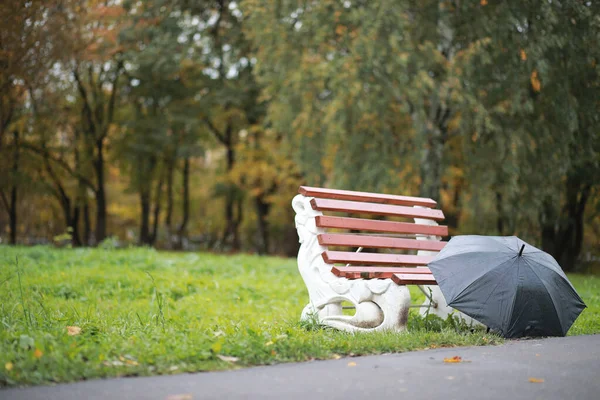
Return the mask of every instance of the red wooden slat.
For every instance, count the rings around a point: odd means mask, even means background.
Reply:
[[[369,203],[364,203],[349,201],[325,199],[315,198],[311,200],[311,205],[314,210],[357,213],[406,217],[415,218],[422,218],[436,220],[443,220],[444,216],[441,210],[392,205]]]
[[[448,236],[448,227],[439,225],[435,226],[410,223],[405,222],[385,221],[372,220],[356,218],[329,216],[316,216],[316,226],[323,228],[328,228],[349,229],[369,231],[395,233],[432,235],[441,236]]]
[[[437,202],[432,199],[428,198],[384,194],[365,192],[342,190],[300,186],[298,193],[308,197],[315,197],[342,200],[347,200],[363,202],[368,202],[398,205],[412,206],[415,205],[429,207],[436,207]]]
[[[329,264],[340,263],[375,265],[394,265],[399,266],[404,265],[425,266],[435,258],[431,256],[423,256],[394,254],[361,253],[353,252],[331,251],[325,251],[322,255],[325,262]]]
[[[382,236],[372,236],[345,234],[320,234],[318,237],[319,244],[326,246],[349,246],[354,247],[377,248],[408,249],[434,251],[439,251],[443,249],[447,242],[398,238],[394,238]]]
[[[396,284],[401,285],[408,285],[412,284],[421,285],[438,285],[433,275],[423,274],[392,274],[392,279]]]
[[[352,279],[357,279],[361,278],[364,279],[391,278],[393,274],[398,273],[432,274],[428,267],[397,267],[375,266],[350,266],[346,267],[338,266],[334,266],[332,269],[332,273],[337,276]]]

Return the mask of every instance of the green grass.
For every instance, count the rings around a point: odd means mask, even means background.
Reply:
[[[503,340],[482,331],[456,328],[437,320],[424,321],[411,312],[408,333],[349,334],[297,321],[308,296],[293,259],[254,256],[156,252],[150,249],[109,250],[97,249],[52,249],[47,247],[19,248],[0,246],[0,386],[62,382],[101,377],[145,375],[228,369],[252,365],[334,358],[346,355],[375,354],[447,346],[495,344]],[[588,306],[569,334],[600,333],[600,277],[571,276],[572,281]],[[67,334],[67,326],[81,327],[81,333],[72,337]],[[415,301],[423,299],[415,289]],[[223,356],[236,357],[235,361],[222,359]]]

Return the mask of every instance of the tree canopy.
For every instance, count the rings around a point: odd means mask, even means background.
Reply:
[[[293,254],[297,247],[290,202],[299,184],[424,196],[439,200],[453,234],[465,233],[518,235],[552,253],[565,269],[574,269],[583,256],[593,253],[600,234],[600,154],[599,109],[600,5],[590,1],[379,1],[216,0],[197,3],[185,0],[123,1],[34,1],[0,4],[0,171],[1,237],[11,243],[66,242],[76,245],[96,245],[112,235],[125,242],[172,248],[194,248]]]

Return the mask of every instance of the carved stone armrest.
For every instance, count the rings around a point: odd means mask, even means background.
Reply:
[[[320,245],[316,236],[325,232],[316,226],[316,217],[322,215],[321,212],[313,210],[310,204],[311,197],[296,195],[291,204],[296,213],[295,223],[301,245],[298,255],[298,268],[309,293],[309,302],[305,307],[301,316],[303,320],[315,318],[322,324],[350,332],[388,330],[401,331],[405,329],[410,303],[410,295],[407,287],[394,284],[390,279],[352,280],[335,276],[331,271],[332,265],[325,263],[321,255],[328,249]],[[354,316],[343,315],[342,306],[343,301],[352,303],[357,308]]]

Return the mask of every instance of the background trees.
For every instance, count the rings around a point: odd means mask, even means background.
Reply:
[[[49,240],[65,232],[72,245],[92,245],[113,234],[123,241],[170,248],[202,248],[294,254],[296,242],[289,202],[299,183],[427,196],[440,200],[453,233],[516,234],[552,253],[566,269],[574,269],[583,252],[587,258],[600,234],[600,161],[598,51],[600,11],[595,3],[575,1],[552,2],[358,1],[211,1],[199,3],[177,0],[106,2],[57,1],[1,5],[0,52],[0,156],[3,240],[26,243]]]

